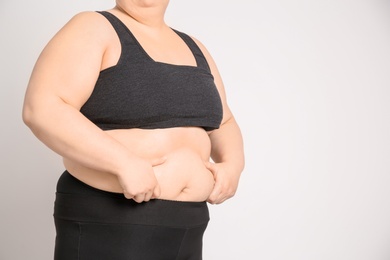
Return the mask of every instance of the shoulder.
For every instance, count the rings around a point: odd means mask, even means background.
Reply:
[[[86,11],[75,14],[54,36],[49,43],[49,45],[56,45],[54,46],[64,45],[69,47],[72,46],[78,46],[80,47],[85,46],[89,48],[106,48],[111,40],[115,37],[115,32],[112,27],[108,20],[101,14],[97,12],[91,11]]]
[[[77,25],[85,27],[90,27],[92,28],[97,25],[103,25],[107,23],[107,19],[104,16],[98,12],[92,11],[86,11],[75,14],[69,21],[68,24],[74,25],[78,24]]]
[[[81,40],[89,38],[101,38],[108,35],[112,31],[112,27],[108,21],[104,16],[97,12],[91,11],[84,11],[86,12],[81,12],[73,16],[61,29],[59,33],[78,36],[80,37],[79,39]]]
[[[101,34],[110,29],[110,25],[108,21],[104,16],[97,12],[90,11],[86,11],[77,14],[72,17],[65,25],[62,29],[66,29],[77,32],[92,33]]]

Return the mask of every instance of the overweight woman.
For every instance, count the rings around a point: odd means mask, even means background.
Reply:
[[[244,165],[243,141],[239,128],[227,103],[223,84],[215,63],[206,49],[198,40],[167,25],[163,19],[169,0],[117,0],[114,9],[100,12],[84,12],[76,15],[56,34],[43,50],[35,65],[26,93],[23,111],[23,120],[36,136],[51,149],[63,157],[65,170],[58,180],[54,212],[56,231],[55,260],[117,260],[202,259],[202,240],[209,218],[207,203],[220,204],[235,194]]]

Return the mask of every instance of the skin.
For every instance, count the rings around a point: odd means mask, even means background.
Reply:
[[[141,202],[156,198],[187,201],[207,201],[213,204],[219,204],[230,198],[235,194],[244,165],[243,141],[240,130],[228,105],[222,80],[214,61],[202,43],[195,39],[207,59],[223,104],[223,118],[220,128],[209,132],[197,127],[184,127],[148,130],[136,129],[123,129],[104,131],[100,129],[81,114],[79,110],[89,97],[92,92],[100,71],[115,65],[118,61],[121,51],[119,39],[112,27],[103,16],[95,12],[84,12],[73,17],[53,38],[43,50],[35,65],[27,88],[23,110],[23,121],[42,142],[64,158],[64,165],[72,175],[91,186],[104,190],[123,193],[126,198]],[[115,8],[108,11],[114,14],[128,26],[146,52],[155,61],[177,65],[196,66],[196,61],[190,50],[176,33],[171,30],[163,19],[169,0],[117,0]]]

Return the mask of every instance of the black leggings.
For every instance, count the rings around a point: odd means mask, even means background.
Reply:
[[[80,181],[65,171],[58,180],[54,212],[55,225],[57,234],[55,244],[55,260],[198,260],[202,260],[202,239],[209,220],[209,214],[206,202],[186,202],[154,199],[148,202],[140,203],[125,198],[122,194],[103,191],[92,187]]]

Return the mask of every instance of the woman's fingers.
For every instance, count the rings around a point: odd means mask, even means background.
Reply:
[[[149,192],[145,194],[144,201],[147,202],[151,199],[153,195],[153,191],[149,191]]]
[[[149,201],[154,198],[158,198],[160,196],[161,192],[154,170],[153,166],[161,165],[166,161],[166,157],[160,157],[160,158],[150,161],[140,159],[133,162],[130,169],[119,174],[118,175],[118,179],[123,189],[124,196],[128,199],[132,199],[136,202],[140,203]]]
[[[146,193],[141,193],[136,195],[132,197],[127,197],[125,198],[132,199],[139,203],[151,201],[149,200],[157,198],[159,197],[161,192],[160,189],[159,185],[157,185],[154,190],[151,190]]]
[[[219,204],[234,196],[237,186],[237,182],[234,176],[230,175],[226,169],[226,165],[219,163],[205,162],[206,168],[212,173],[214,177],[215,183],[214,187],[207,200],[210,204]]]
[[[126,198],[128,199],[132,199],[138,203],[146,202],[150,201],[150,200],[158,197],[159,196],[159,192],[158,194],[154,191],[150,191],[146,193],[140,193],[134,196],[128,195],[128,193],[124,193]]]
[[[215,180],[217,176],[217,172],[218,170],[216,164],[211,162],[206,161],[205,164],[206,168],[213,174],[214,178]]]
[[[231,197],[226,191],[226,189],[222,184],[221,182],[216,182],[216,183],[207,201],[212,204],[219,204]]]
[[[143,202],[145,198],[145,194],[137,194],[137,195],[133,197],[133,200],[137,202],[138,203],[139,203]]]
[[[159,184],[158,183],[154,189],[153,194],[152,192],[152,197],[150,198],[154,199],[159,198],[161,194],[161,189]]]

